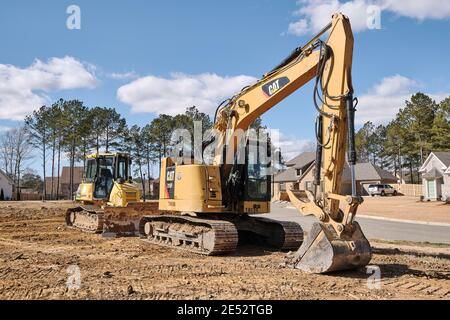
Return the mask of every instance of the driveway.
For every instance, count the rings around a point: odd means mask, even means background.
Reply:
[[[357,220],[360,224],[367,238],[370,239],[394,240],[420,242],[441,243],[450,244],[450,227],[419,224],[380,220],[376,219],[357,217]],[[272,212],[261,216],[277,220],[288,221],[293,221],[299,223],[305,231],[309,231],[313,223],[318,220],[312,216],[303,216],[295,209],[284,207],[279,204],[272,204]]]

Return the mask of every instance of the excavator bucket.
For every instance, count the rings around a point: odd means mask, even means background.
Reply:
[[[369,243],[362,232],[358,222],[352,222],[351,231],[338,237],[334,230],[321,223],[314,223],[303,244],[298,251],[289,254],[285,265],[310,273],[324,273],[343,270],[354,269],[365,266],[371,261],[371,248]]]
[[[350,224],[346,225],[344,230],[339,236],[330,223],[317,222],[313,224],[312,228],[308,233],[301,247],[295,252],[288,253],[285,263],[286,266],[302,270],[309,273],[322,273],[359,268],[367,265],[371,259],[371,247],[369,242],[364,235],[359,224],[355,220]],[[304,215],[313,214],[320,218],[322,210],[314,204],[312,193],[307,193],[308,199],[300,199],[295,196],[291,190],[287,190],[291,204],[295,207]]]

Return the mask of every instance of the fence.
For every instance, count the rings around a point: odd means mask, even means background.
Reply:
[[[42,195],[37,193],[21,193],[20,196],[20,201],[35,201],[40,200],[42,199]],[[15,196],[14,198],[16,198]]]
[[[395,184],[393,185],[392,185],[398,192],[406,196],[411,196],[418,197],[422,196],[422,185],[420,184]]]

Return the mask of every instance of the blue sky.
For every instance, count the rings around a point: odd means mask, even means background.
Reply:
[[[354,23],[355,39],[353,78],[355,90],[361,101],[357,118],[359,125],[368,120],[385,124],[396,112],[403,101],[416,91],[429,93],[438,100],[450,94],[450,67],[448,33],[450,29],[450,1],[433,0],[423,1],[362,0],[348,1],[326,0],[310,1],[265,0],[195,1],[146,1],[142,0],[122,1],[47,0],[33,1],[16,0],[0,2],[0,83],[0,130],[19,125],[21,116],[38,107],[41,102],[50,102],[60,98],[83,100],[86,105],[116,107],[130,124],[145,125],[156,116],[156,112],[175,111],[192,102],[208,113],[222,96],[233,93],[237,88],[268,71],[296,47],[306,43],[320,24],[324,24],[330,19],[328,11],[341,10],[350,15]],[[263,118],[266,125],[282,131],[284,147],[290,156],[312,144],[315,113],[312,102],[312,86],[309,84],[267,113]],[[375,4],[381,8],[381,29],[369,30],[364,25],[367,14],[366,7]],[[66,28],[67,7],[74,4],[81,8],[81,30],[70,30]]]

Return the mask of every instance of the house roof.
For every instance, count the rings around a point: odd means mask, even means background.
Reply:
[[[382,180],[388,183],[390,182],[395,183],[398,179],[391,173],[371,163],[357,163],[355,166],[355,173],[357,181],[365,181]],[[351,182],[351,175],[349,166],[346,163],[345,165],[342,177],[343,182]]]
[[[274,178],[274,182],[294,182],[298,180],[299,178],[296,174],[296,169],[292,167],[289,167],[288,169],[277,174]]]
[[[287,162],[286,164],[288,167],[301,168],[302,168],[315,161],[316,153],[314,152],[304,152]]]
[[[449,172],[450,168],[450,152],[440,152],[434,151],[429,154],[429,155],[422,165],[422,166],[419,170],[419,172],[425,172],[428,164],[434,156],[436,158],[442,163],[443,167],[444,168],[440,168],[445,171],[447,168],[447,172]]]
[[[394,175],[387,171],[382,169],[377,166],[370,163],[358,163],[355,165],[356,181],[382,181],[386,183],[396,183],[398,179]],[[297,177],[295,167],[291,167],[286,170],[274,176],[274,182],[294,182],[299,180],[303,177]],[[351,181],[351,175],[349,167],[346,162],[342,177],[342,182],[347,183]]]
[[[433,153],[442,163],[448,167],[450,166],[450,152],[433,152]]]
[[[14,185],[14,181],[1,169],[0,170],[0,175],[4,176],[5,179],[12,185]]]
[[[442,174],[435,168],[433,168],[433,169],[426,173],[422,174],[422,177],[425,179],[438,179],[442,177]]]

